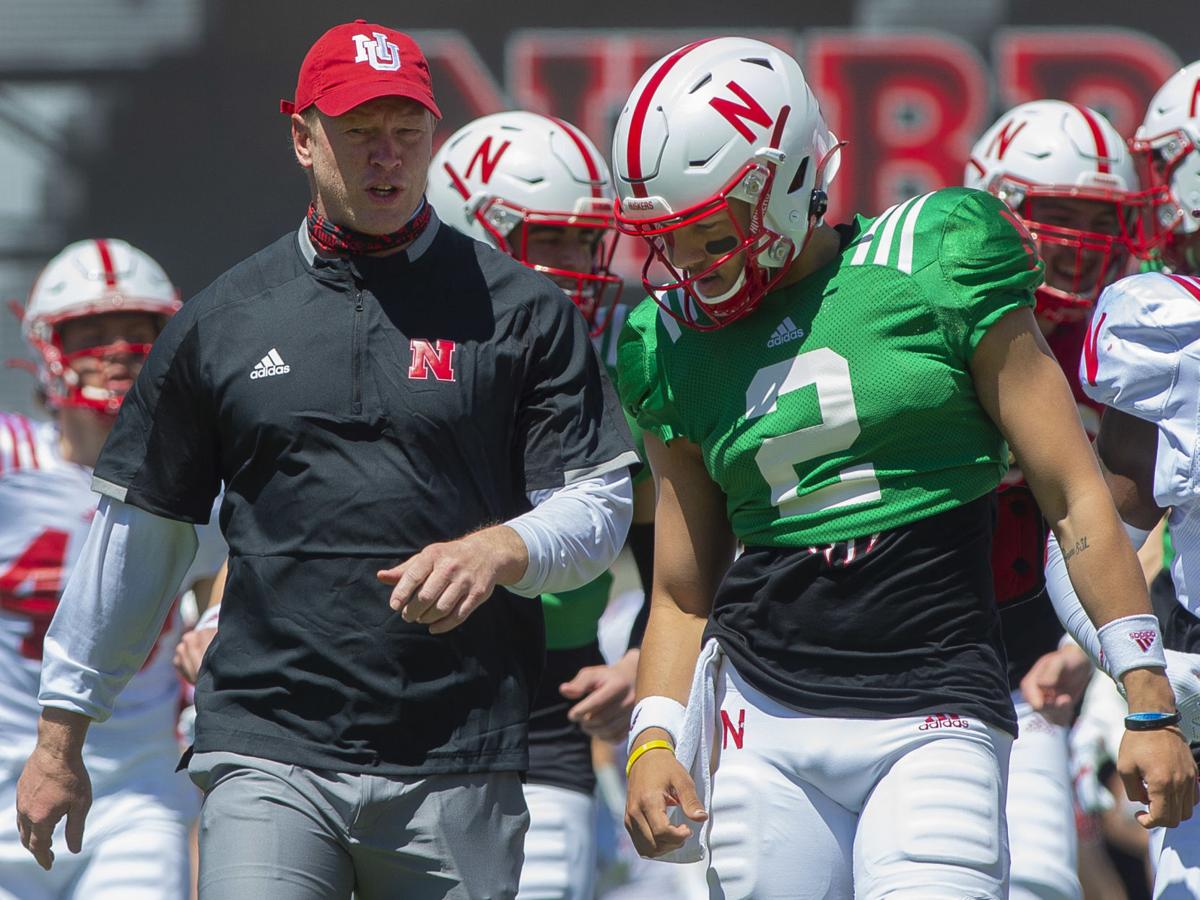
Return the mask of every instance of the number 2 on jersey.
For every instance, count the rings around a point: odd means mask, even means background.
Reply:
[[[832,509],[880,500],[881,495],[873,464],[863,463],[841,469],[838,481],[798,496],[799,480],[796,467],[809,460],[849,449],[861,434],[847,360],[828,348],[820,348],[760,369],[751,381],[746,393],[748,422],[776,412],[778,402],[783,396],[811,385],[815,385],[821,421],[785,434],[764,439],[754,459],[770,490],[772,503],[785,516],[809,515]]]

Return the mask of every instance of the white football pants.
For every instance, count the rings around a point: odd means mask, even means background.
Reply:
[[[596,811],[594,798],[577,791],[543,784],[526,784],[523,789],[531,820],[524,841],[524,862],[521,870],[518,894],[519,900],[592,900],[596,873]]]
[[[1069,730],[1046,721],[1017,692],[1013,694],[1019,721],[1019,736],[1012,748],[1008,775],[1007,818],[1011,859],[1009,900],[1078,900],[1082,893],[1077,873],[1077,840],[1069,750]]]
[[[1151,831],[1150,856],[1155,865],[1153,900],[1195,900],[1200,897],[1200,812],[1195,812],[1192,818],[1173,828],[1156,828]]]
[[[187,900],[190,885],[189,830],[199,808],[199,794],[184,773],[173,772],[178,753],[172,749],[170,755],[151,756],[113,780],[95,782],[93,803],[87,818],[82,851],[78,856],[66,850],[65,819],[58,825],[53,836],[54,863],[50,872],[43,871],[20,843],[15,821],[15,788],[24,760],[0,766],[0,871],[0,900]]]
[[[1009,860],[1004,804],[1011,737],[997,728],[947,714],[887,719],[824,718],[790,710],[747,685],[726,658],[717,684],[719,712],[708,840],[711,855],[708,876],[711,898],[770,900],[873,898],[928,900],[1007,897]]]

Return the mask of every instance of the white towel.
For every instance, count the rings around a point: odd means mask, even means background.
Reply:
[[[693,779],[701,806],[711,814],[712,756],[718,713],[716,706],[716,681],[723,656],[720,646],[715,639],[710,639],[703,648],[697,660],[680,738],[675,751],[676,758]],[[691,863],[704,859],[707,855],[708,822],[693,823],[677,805],[668,811],[671,824],[684,824],[690,826],[691,834],[682,847],[657,858],[663,861],[675,863]]]

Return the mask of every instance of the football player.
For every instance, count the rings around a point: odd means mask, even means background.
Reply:
[[[1016,722],[1006,676],[990,569],[992,505],[1012,445],[1039,505],[1067,544],[1084,543],[1071,568],[1091,614],[1115,634],[1144,630],[1149,606],[1142,577],[1079,424],[1069,389],[1031,312],[1043,268],[1028,232],[1008,207],[987,193],[961,188],[931,192],[836,229],[822,223],[837,146],[795,60],[771,45],[740,38],[716,38],[687,45],[652,65],[636,86],[617,122],[613,154],[619,228],[648,241],[647,299],[629,315],[618,350],[621,397],[641,426],[657,486],[655,581],[630,742],[627,826],[642,853],[693,859],[708,850],[712,893],[728,897],[1001,897],[1007,894],[1008,857],[1004,811],[1007,760]],[[1161,728],[1129,735],[1121,767],[1147,783],[1129,789],[1152,802],[1144,824],[1172,824],[1192,813],[1195,767],[1177,733]],[[1159,653],[1148,660],[1121,659],[1131,710],[1168,718],[1175,706]],[[649,281],[652,260],[668,272],[665,284]]]
[[[561,286],[588,321],[598,352],[612,372],[616,361],[615,339],[626,309],[615,307],[622,281],[610,271],[617,237],[614,229],[611,178],[601,153],[579,129],[561,120],[525,111],[495,113],[472,121],[449,137],[431,163],[427,195],[441,220],[542,272]],[[524,791],[532,820],[526,838],[519,896],[531,900],[584,900],[593,896],[596,865],[594,789],[590,736],[622,741],[628,729],[638,657],[636,628],[632,647],[612,666],[605,665],[597,640],[597,625],[609,599],[613,576],[606,573],[588,585],[568,593],[542,595],[547,641],[546,668],[530,718],[530,767]],[[635,480],[634,523],[629,539],[643,570],[652,556],[653,484],[645,470]]]
[[[1177,553],[1170,569],[1177,599],[1171,608],[1158,610],[1169,673],[1181,716],[1180,726],[1196,753],[1200,740],[1200,614],[1195,585],[1200,579],[1196,497],[1198,492],[1196,453],[1200,435],[1200,279],[1190,276],[1151,272],[1122,279],[1104,291],[1095,310],[1092,328],[1080,365],[1080,378],[1088,395],[1109,406],[1103,415],[1097,450],[1118,509],[1135,546],[1142,544],[1165,512]],[[1177,828],[1156,829],[1151,835],[1151,857],[1156,865],[1154,897],[1200,897],[1200,831],[1192,820]],[[1101,638],[1083,615],[1074,592],[1064,575],[1063,552],[1051,541],[1047,575],[1050,594],[1067,629],[1095,659],[1101,660]],[[1136,635],[1139,651],[1148,638]]]
[[[1131,143],[1132,152],[1140,164],[1143,182],[1155,192],[1156,204],[1154,216],[1150,218],[1150,238],[1157,252],[1157,260],[1167,271],[1183,274],[1200,273],[1200,60],[1181,69],[1165,82],[1151,100],[1143,122]]]
[[[965,185],[990,192],[1005,202],[1032,234],[1045,267],[1045,282],[1036,289],[1035,319],[1070,385],[1087,433],[1094,438],[1099,426],[1099,405],[1089,399],[1078,384],[1077,369],[1090,311],[1101,289],[1129,268],[1145,203],[1126,143],[1102,115],[1088,108],[1051,99],[1024,103],[1004,113],[973,146],[965,171]],[[1019,459],[999,489],[992,566],[1019,732],[1010,760],[1007,805],[1011,858],[1010,897],[1055,900],[1080,897],[1067,726],[1093,671],[1087,655],[1070,640],[1061,644],[1063,630],[1044,591],[1045,520],[1019,470]]]
[[[98,239],[74,242],[53,259],[37,279],[23,316],[23,333],[37,355],[40,395],[52,416],[47,423],[12,414],[0,414],[0,733],[0,805],[11,810],[24,759],[34,746],[40,709],[38,695],[43,641],[63,586],[86,535],[99,498],[90,489],[91,471],[124,397],[163,324],[180,306],[176,290],[155,260],[123,241]],[[0,898],[35,900],[42,898],[146,898],[185,898],[188,890],[187,831],[198,810],[197,793],[184,776],[174,772],[180,751],[174,733],[180,693],[170,654],[180,629],[179,615],[172,610],[150,656],[106,721],[89,731],[84,749],[95,801],[81,855],[65,855],[51,873],[42,871],[20,843],[13,815],[0,816]],[[215,525],[201,529],[201,548],[184,583],[203,591],[218,567],[225,548]],[[77,850],[83,837],[78,823],[69,822],[67,843]]]

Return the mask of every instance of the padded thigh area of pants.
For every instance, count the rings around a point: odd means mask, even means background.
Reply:
[[[978,735],[955,734],[917,746],[899,758],[878,783],[863,809],[855,849],[855,884],[857,897],[969,898],[1006,896],[1008,857],[1003,801],[1005,785],[988,730]]]

